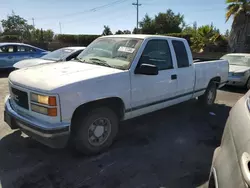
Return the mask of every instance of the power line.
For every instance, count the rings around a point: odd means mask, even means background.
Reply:
[[[94,15],[91,18],[91,20],[97,18],[98,20],[101,16],[103,18],[107,16],[111,16],[115,13],[113,12],[117,12],[121,13],[121,12],[125,10],[123,5],[120,6],[113,11],[112,10],[112,14],[110,14],[110,10],[106,9],[105,13],[102,12],[104,11],[96,11],[92,13]],[[76,18],[69,17],[63,20],[60,20],[64,26],[68,24],[77,23],[81,22],[85,20],[89,20],[89,18],[85,16],[86,17],[81,17],[79,21],[79,19],[74,19]],[[58,21],[56,20],[54,21],[50,21],[44,24],[43,23],[43,27],[48,26],[54,25],[54,26],[58,24]],[[120,1],[122,2],[129,1],[127,0],[122,0],[124,1]],[[125,6],[128,8],[130,7]],[[124,15],[121,16],[124,17]],[[109,7],[111,6],[110,4]],[[120,10],[122,9],[122,11]],[[114,19],[114,16],[113,17]]]
[[[127,0],[117,0],[100,6],[99,6],[86,10],[79,12],[72,13],[58,16],[53,18],[50,17],[52,16],[48,17],[43,17],[37,18],[35,19],[43,20],[50,19],[54,19],[66,17],[77,15],[84,14],[90,12],[94,12],[99,10],[100,9],[110,7],[120,3],[122,3],[126,1],[129,1]]]
[[[141,4],[139,4],[139,0],[137,0],[137,2],[136,3],[132,3],[133,6],[136,6],[137,10],[137,21],[136,26],[138,32],[138,30],[139,16],[139,6],[141,6]]]
[[[109,19],[113,19],[114,17],[122,19],[125,19],[131,16],[130,14],[125,14],[124,16],[124,11],[126,12],[127,9],[129,9],[129,7],[127,7],[121,11],[120,9],[114,9],[116,10],[112,11],[112,14],[109,14],[108,10],[104,11],[106,12],[104,13],[100,11],[99,14],[95,15],[91,22],[88,22],[88,24],[93,24],[98,23],[98,20],[101,15],[102,18]],[[65,27],[73,27],[69,25],[76,24],[77,24],[86,20],[87,22],[89,18],[85,17],[84,18],[80,20],[70,19],[72,20],[62,21],[61,23],[62,29]],[[46,26],[49,26],[50,30],[51,28],[52,30],[51,25],[53,25],[53,30],[58,30],[59,35],[60,34],[60,24],[58,28],[58,22],[55,21],[54,23],[47,23],[42,25],[43,28],[46,28]],[[79,25],[76,26],[79,27]]]

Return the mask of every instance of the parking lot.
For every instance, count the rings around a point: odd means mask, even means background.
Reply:
[[[219,145],[224,126],[229,113],[230,109],[234,104],[246,91],[240,89],[228,88],[218,91],[216,103],[212,108],[205,109],[194,100],[175,106],[125,122],[121,123],[120,132],[115,143],[109,150],[97,156],[88,157],[79,154],[68,148],[60,150],[54,150],[40,144],[24,135],[19,131],[11,131],[3,121],[4,97],[8,92],[7,75],[2,75],[0,79],[0,180],[3,188],[15,187],[20,188],[29,188],[34,187],[45,188],[57,188],[62,187],[79,188],[98,187],[115,188],[119,187],[123,188],[128,187],[144,188],[149,187],[189,188],[205,185],[208,178],[213,152],[215,148]]]

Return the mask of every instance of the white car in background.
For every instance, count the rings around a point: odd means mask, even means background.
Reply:
[[[42,64],[48,63],[52,63],[60,61],[69,61],[77,57],[86,47],[65,47],[51,52],[39,58],[26,59],[18,62],[14,64],[14,68],[17,69],[29,67]]]
[[[245,87],[250,90],[250,54],[244,53],[233,53],[231,54],[227,54],[222,57],[221,58],[221,59],[226,60],[228,60],[229,64],[229,75],[227,85],[238,86]]]

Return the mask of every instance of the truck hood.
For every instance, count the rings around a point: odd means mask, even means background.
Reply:
[[[25,68],[13,71],[9,76],[9,80],[14,84],[39,91],[51,92],[56,89],[67,85],[83,81],[90,79],[96,78],[118,73],[123,72],[122,70],[101,66],[90,64],[73,61],[66,62],[59,62],[51,64],[47,64]]]
[[[33,59],[28,59],[22,60],[18,62],[13,65],[15,69],[16,67],[17,69],[29,67],[42,64],[56,62],[52,60],[47,60],[39,58],[31,58]]]
[[[231,65],[230,64],[229,71],[229,72],[236,73],[245,72],[249,70],[250,70],[250,67],[246,66]]]

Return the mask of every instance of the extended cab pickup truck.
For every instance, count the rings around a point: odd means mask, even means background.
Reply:
[[[150,35],[114,35],[101,37],[92,42],[75,60],[67,62],[60,62],[52,64],[35,66],[14,71],[9,75],[9,85],[10,95],[5,98],[5,122],[13,129],[20,129],[29,136],[51,147],[58,148],[64,147],[69,143],[73,143],[76,149],[86,154],[93,154],[98,153],[109,147],[117,134],[120,120],[126,120],[198,97],[201,102],[206,105],[212,105],[215,99],[217,88],[222,87],[228,78],[228,61],[224,60],[201,62],[193,62],[192,54],[189,45],[185,39],[164,36]]]

